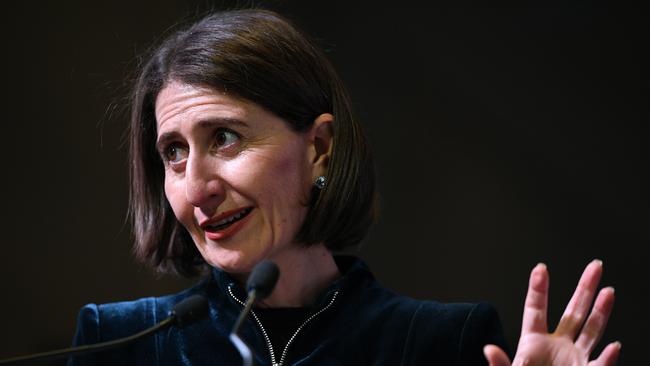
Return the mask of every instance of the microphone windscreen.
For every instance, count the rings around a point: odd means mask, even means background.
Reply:
[[[187,298],[175,305],[170,314],[176,317],[175,324],[180,328],[186,326],[206,316],[207,316],[209,310],[208,301],[204,296],[196,294]]]
[[[258,300],[263,299],[270,295],[274,288],[279,276],[279,270],[276,264],[268,260],[264,260],[256,265],[248,279],[247,284],[247,291],[255,290]]]

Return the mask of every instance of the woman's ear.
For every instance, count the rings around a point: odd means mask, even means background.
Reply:
[[[309,132],[309,134],[311,145],[311,161],[313,168],[313,178],[327,174],[327,168],[332,151],[333,141],[334,118],[332,114],[328,113],[325,113],[318,116],[315,120]]]

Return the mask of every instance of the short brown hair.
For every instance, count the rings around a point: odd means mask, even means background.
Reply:
[[[142,68],[133,92],[130,134],[130,215],[134,231],[136,256],[161,270],[170,269],[184,276],[198,275],[206,265],[188,233],[176,219],[164,194],[164,166],[155,147],[156,136],[155,103],[158,93],[171,80],[214,89],[255,103],[283,119],[295,131],[307,131],[318,116],[324,113],[332,113],[334,117],[332,156],[328,166],[326,187],[313,198],[297,240],[307,245],[323,241],[330,250],[338,250],[358,244],[365,236],[374,219],[376,207],[375,178],[371,154],[365,135],[352,113],[350,100],[338,75],[321,50],[303,34],[278,14],[264,10],[238,10],[211,14],[169,36],[151,54]]]

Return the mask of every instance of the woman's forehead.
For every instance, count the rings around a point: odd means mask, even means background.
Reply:
[[[156,99],[155,108],[156,122],[159,129],[168,122],[188,119],[202,119],[204,114],[213,114],[218,113],[221,118],[243,118],[252,113],[256,109],[254,105],[240,99],[231,97],[222,92],[216,91],[209,88],[196,86],[184,83],[174,81],[169,83],[161,90]]]

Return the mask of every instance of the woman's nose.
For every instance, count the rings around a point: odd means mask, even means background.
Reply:
[[[185,185],[187,201],[194,206],[203,210],[213,211],[225,200],[225,195],[223,183],[218,173],[217,167],[213,165],[208,157],[196,157],[190,156],[187,162],[185,174],[186,185]]]

